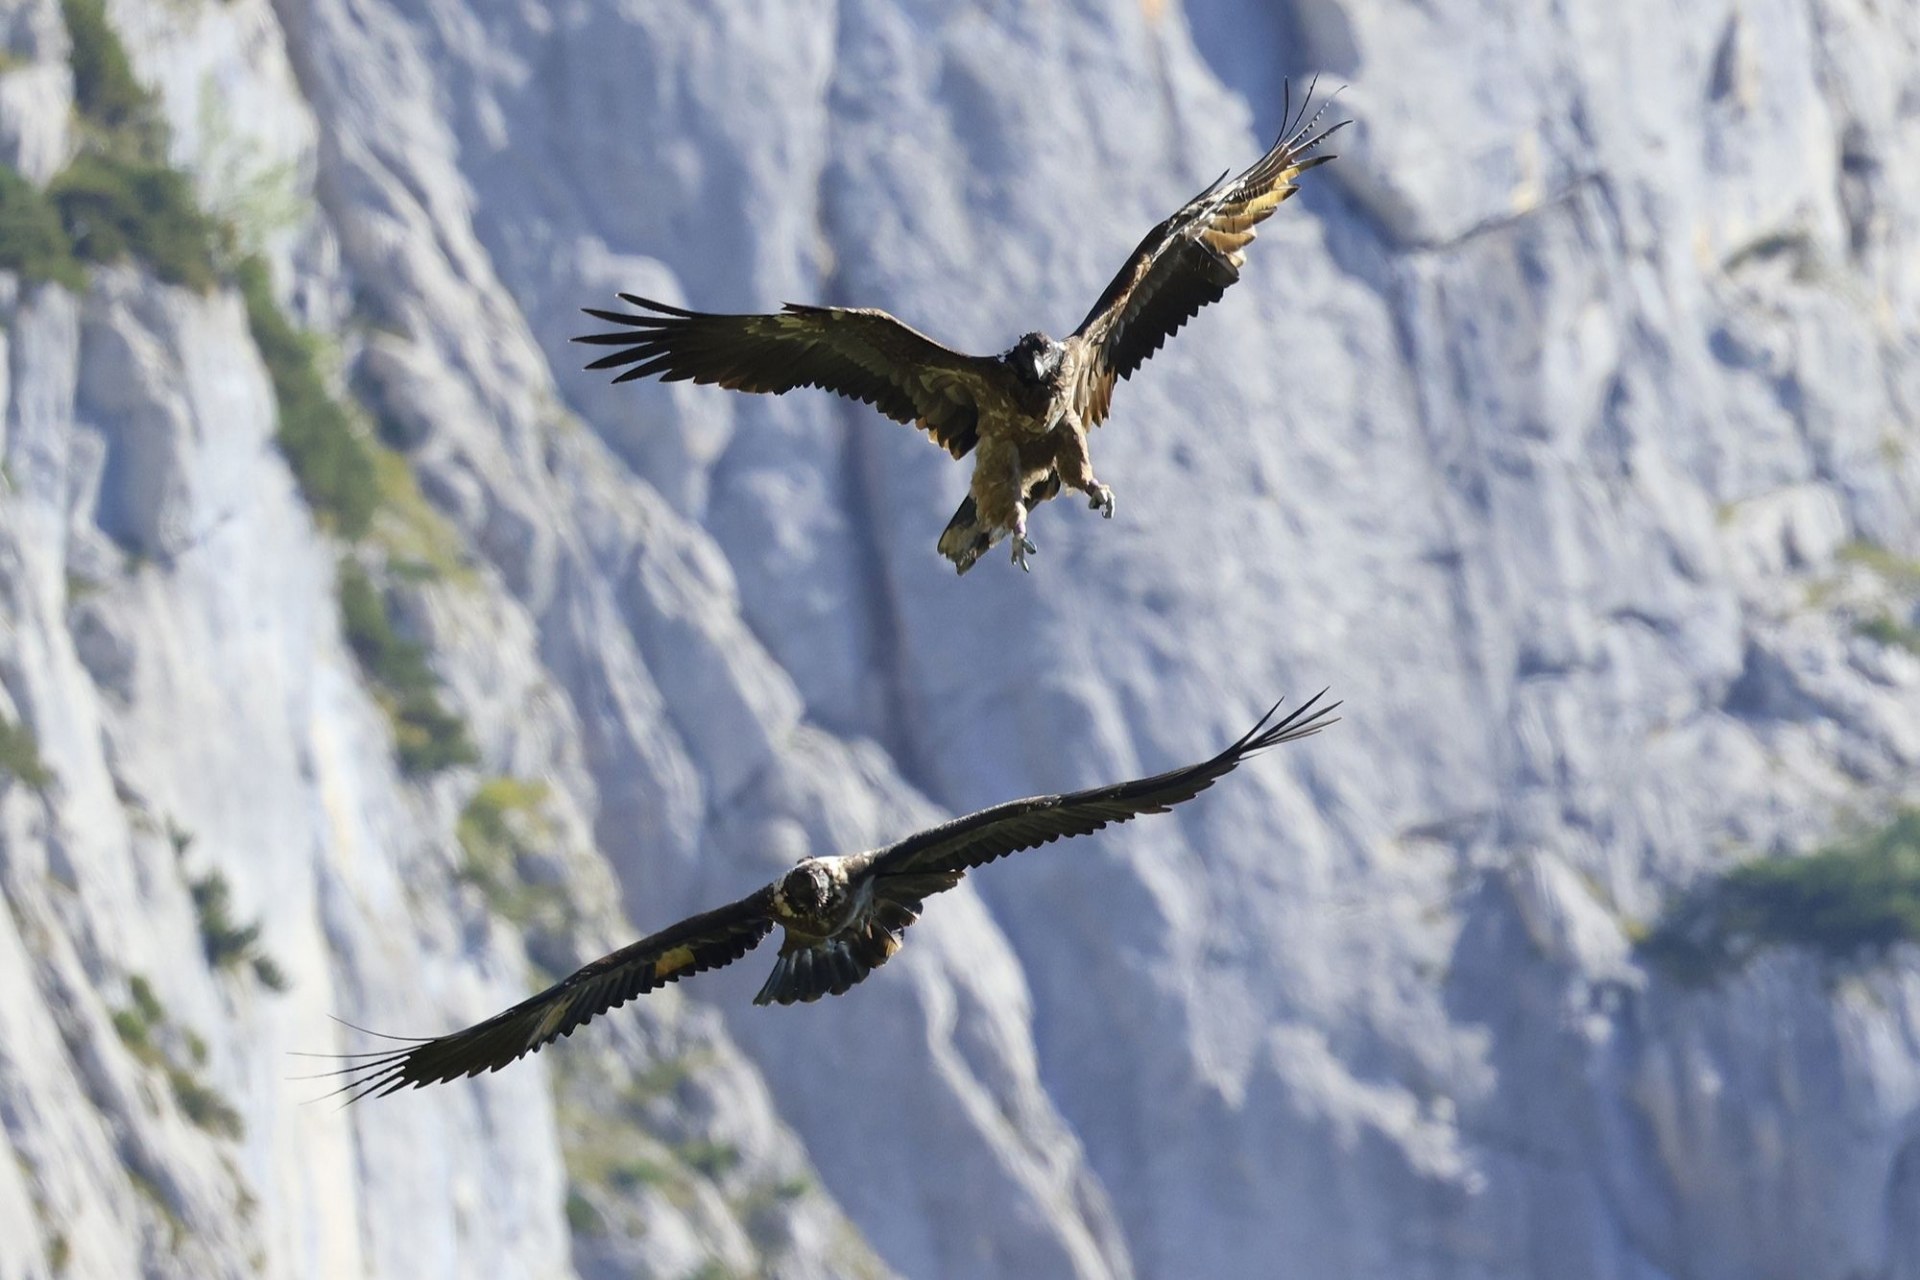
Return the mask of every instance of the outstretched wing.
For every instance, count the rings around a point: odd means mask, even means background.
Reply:
[[[1347,121],[1319,130],[1319,121],[1331,100],[1308,117],[1314,91],[1311,86],[1298,114],[1292,114],[1289,98],[1282,135],[1261,159],[1230,183],[1223,177],[1148,233],[1075,332],[1088,351],[1081,363],[1076,408],[1083,422],[1096,425],[1107,416],[1116,379],[1128,377],[1204,306],[1218,300],[1239,277],[1244,247],[1255,238],[1254,228],[1298,189],[1291,179],[1335,156],[1312,153]]]
[[[641,310],[635,314],[586,308],[587,314],[622,327],[614,331],[576,337],[575,342],[620,348],[586,366],[590,369],[624,368],[616,383],[656,374],[664,381],[690,380],[748,392],[779,394],[801,387],[819,387],[872,405],[890,418],[922,428],[958,459],[976,444],[981,400],[1001,375],[998,360],[955,352],[879,309],[787,305],[777,314],[731,315],[694,312],[624,292],[619,298]]]
[[[1339,702],[1314,712],[1324,690],[1293,713],[1275,722],[1277,703],[1248,734],[1207,761],[1146,778],[1078,792],[1013,801],[957,819],[904,840],[877,855],[874,864],[877,896],[893,877],[926,877],[948,872],[955,883],[965,871],[1011,853],[1071,836],[1084,835],[1143,814],[1167,812],[1173,806],[1195,797],[1250,756],[1271,747],[1310,736],[1334,722],[1328,718]]]
[[[772,930],[771,887],[735,903],[688,919],[589,964],[544,991],[470,1028],[437,1038],[422,1040],[405,1049],[358,1056],[364,1060],[341,1072],[349,1101],[497,1070],[571,1032],[604,1012],[686,975],[724,966],[751,951]]]

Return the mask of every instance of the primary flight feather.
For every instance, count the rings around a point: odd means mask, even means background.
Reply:
[[[1027,534],[1028,510],[1068,486],[1089,496],[1091,506],[1112,517],[1114,492],[1094,477],[1085,434],[1108,415],[1115,381],[1128,377],[1173,334],[1236,281],[1255,227],[1298,189],[1292,179],[1334,157],[1317,149],[1347,121],[1319,128],[1325,105],[1310,114],[1312,87],[1296,115],[1288,99],[1281,136],[1263,157],[1229,183],[1225,175],[1148,233],[1074,333],[1062,342],[1033,331],[1000,356],[973,356],[945,347],[882,310],[788,304],[778,314],[704,314],[623,292],[634,312],[587,309],[587,313],[619,328],[576,338],[578,342],[617,348],[586,367],[620,370],[616,383],[650,375],[772,395],[815,386],[867,403],[894,420],[917,426],[957,458],[976,453],[969,493],[939,539],[938,548],[964,574],[990,547],[1011,536],[1014,562],[1024,568],[1036,548]]]
[[[784,944],[755,1004],[808,1002],[846,991],[900,949],[903,931],[918,918],[924,899],[957,884],[968,871],[1003,856],[1170,808],[1198,795],[1252,754],[1315,734],[1330,724],[1338,702],[1315,711],[1324,692],[1278,721],[1276,704],[1247,734],[1210,759],[1143,779],[1098,788],[1009,802],[944,823],[875,851],[804,859],[777,881],[732,904],[690,918],[582,967],[539,994],[463,1031],[411,1042],[408,1048],[354,1056],[364,1060],[342,1072],[349,1101],[501,1069],[623,1003],[691,974],[727,965],[753,950],[778,925],[784,929]]]

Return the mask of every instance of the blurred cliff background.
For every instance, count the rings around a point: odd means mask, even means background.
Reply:
[[[0,1277],[1313,1277],[1648,1280],[1920,1277],[1919,821],[1904,817],[1920,746],[1920,8],[1884,0],[1394,4],[1384,0],[0,0]],[[881,305],[960,348],[997,352],[1028,327],[1069,330],[1144,230],[1278,129],[1283,79],[1322,73],[1356,124],[1254,245],[1244,281],[1124,387],[1094,445],[1118,518],[1063,500],[1037,513],[1032,577],[993,557],[959,580],[932,548],[968,474],[910,430],[831,398],[605,384],[566,341],[620,287],[723,311],[814,300]],[[379,1047],[327,1018],[413,1035],[464,1026],[637,933],[745,892],[800,855],[863,847],[972,806],[1165,768],[1215,749],[1276,698],[1330,685],[1347,719],[1170,816],[1010,861],[935,902],[899,959],[846,997],[783,1011],[749,1007],[763,959],[646,999],[499,1076],[337,1111],[296,1053]]]

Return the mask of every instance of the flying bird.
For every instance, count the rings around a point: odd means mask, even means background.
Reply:
[[[1252,754],[1314,734],[1331,724],[1337,702],[1315,712],[1324,692],[1278,721],[1278,703],[1244,736],[1208,760],[1147,778],[1099,788],[1013,801],[946,822],[878,850],[804,859],[774,883],[732,904],[697,915],[592,962],[538,994],[470,1028],[436,1038],[414,1040],[404,1049],[343,1056],[361,1060],[340,1072],[349,1101],[501,1069],[626,1002],[688,975],[730,964],[754,949],[778,924],[785,937],[772,972],[753,1000],[756,1005],[808,1002],[845,992],[900,949],[904,930],[918,919],[924,899],[958,884],[967,871],[1009,854],[1172,808],[1207,789]]]
[[[799,387],[817,387],[867,403],[894,420],[919,427],[956,459],[976,452],[969,492],[938,541],[938,550],[964,574],[990,547],[1011,536],[1013,562],[1025,569],[1036,548],[1027,533],[1028,510],[1068,487],[1087,495],[1091,507],[1113,516],[1114,491],[1094,477],[1085,432],[1107,418],[1116,379],[1128,378],[1202,307],[1219,299],[1237,279],[1256,226],[1297,190],[1293,178],[1335,157],[1316,150],[1347,121],[1319,128],[1327,103],[1311,113],[1312,86],[1296,114],[1287,95],[1280,138],[1255,164],[1230,182],[1223,176],[1146,235],[1073,334],[1062,342],[1035,330],[999,356],[973,356],[950,349],[880,309],[786,304],[778,314],[704,314],[632,294],[618,294],[635,312],[586,309],[587,314],[620,327],[574,340],[618,348],[586,368],[622,370],[616,383],[651,375],[757,393],[781,394]]]

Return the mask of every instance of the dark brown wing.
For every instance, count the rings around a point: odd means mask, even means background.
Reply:
[[[1108,414],[1115,380],[1129,376],[1205,305],[1217,301],[1238,278],[1245,246],[1255,238],[1254,228],[1297,190],[1292,178],[1335,157],[1310,154],[1347,121],[1318,130],[1319,121],[1330,101],[1308,117],[1314,91],[1311,86],[1297,116],[1285,107],[1286,126],[1270,151],[1231,183],[1222,178],[1148,233],[1073,335],[1086,347],[1080,370],[1076,409],[1085,425],[1099,424]]]
[[[787,305],[776,314],[734,315],[698,313],[623,292],[619,298],[642,310],[636,314],[586,308],[588,314],[623,328],[574,338],[576,342],[620,348],[586,366],[590,369],[624,368],[616,383],[656,374],[664,381],[690,380],[748,392],[779,394],[801,387],[819,387],[872,405],[888,417],[922,428],[958,459],[975,445],[982,399],[1004,375],[998,359],[956,353],[881,310]]]
[[[423,1040],[403,1050],[360,1055],[364,1060],[344,1071],[349,1101],[497,1070],[563,1036],[613,1008],[686,975],[724,966],[751,951],[773,928],[771,886],[743,900],[688,919],[593,962],[544,991],[472,1027],[439,1038]]]
[[[1208,761],[1146,778],[1095,789],[1010,802],[963,817],[911,837],[878,854],[874,863],[877,896],[891,877],[963,872],[1005,855],[1066,837],[1087,834],[1147,813],[1161,813],[1198,795],[1248,757],[1270,747],[1309,736],[1335,722],[1327,718],[1339,703],[1309,714],[1324,695],[1324,690],[1293,713],[1274,723],[1278,703],[1242,738]]]

